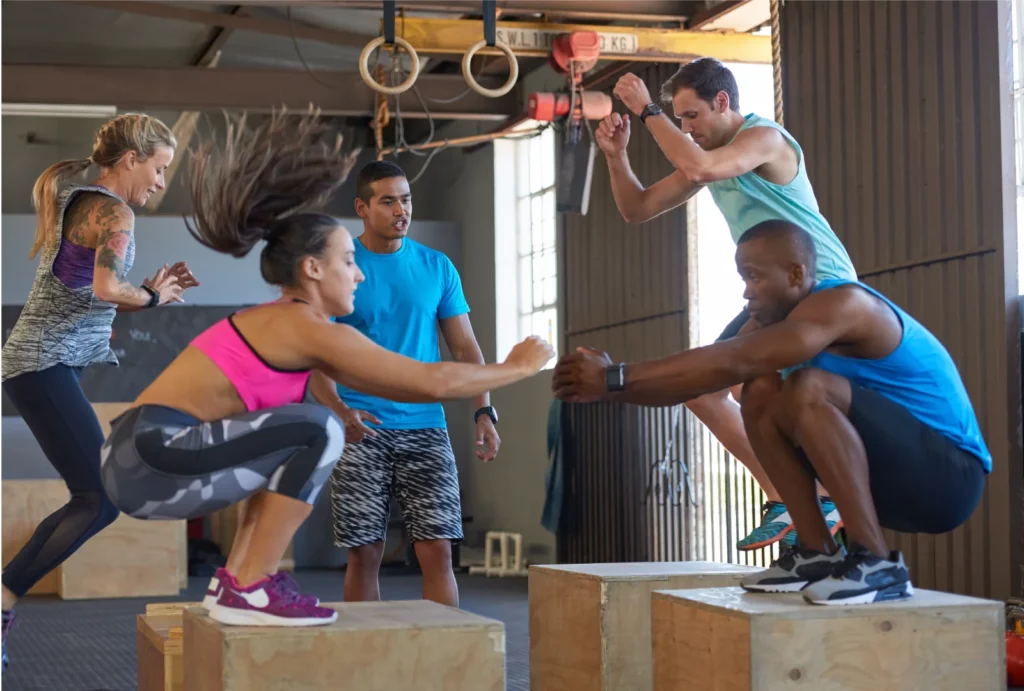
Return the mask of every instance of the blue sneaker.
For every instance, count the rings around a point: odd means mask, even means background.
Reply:
[[[780,502],[768,501],[762,507],[763,516],[761,524],[747,536],[737,542],[737,550],[754,550],[769,546],[781,540],[793,531],[793,522],[784,504]]]
[[[834,538],[844,525],[841,517],[833,501],[827,497],[821,497],[822,510],[824,514],[828,528]],[[797,531],[794,529],[785,534],[782,540],[782,544],[786,546],[793,547],[797,546]]]
[[[897,551],[891,551],[887,559],[880,558],[862,548],[857,548],[833,572],[830,576],[808,585],[804,592],[804,598],[808,603],[820,605],[845,605],[865,604],[910,598],[914,591],[902,555]]]
[[[9,660],[6,649],[6,638],[14,623],[15,619],[15,615],[13,611],[4,611],[2,614],[2,628],[0,628],[2,632],[2,660],[2,669],[0,669],[0,674],[5,670],[9,664]]]

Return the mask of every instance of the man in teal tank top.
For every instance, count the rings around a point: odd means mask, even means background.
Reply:
[[[714,58],[702,58],[682,66],[662,87],[662,100],[670,104],[680,127],[653,101],[644,82],[634,74],[626,74],[616,83],[615,94],[651,133],[677,171],[646,189],[631,171],[626,151],[631,129],[630,118],[612,114],[601,123],[595,137],[607,160],[613,191],[620,212],[628,222],[640,223],[681,205],[706,186],[726,221],[735,242],[746,230],[765,220],[783,219],[808,230],[813,240],[818,258],[816,277],[820,280],[832,278],[856,280],[856,272],[846,250],[819,209],[808,175],[802,147],[787,131],[770,119],[741,113],[737,83],[731,71]],[[712,392],[688,403],[688,407],[752,474],[767,495],[761,525],[736,544],[740,550],[759,549],[781,540],[790,545],[795,544],[792,519],[754,454],[743,428],[736,391]],[[720,341],[754,328],[745,309],[723,330]],[[830,498],[818,488],[831,530],[837,533],[843,523]]]
[[[575,403],[605,399],[641,405],[680,404],[711,391],[742,385],[741,414],[754,451],[792,516],[799,538],[767,570],[743,578],[740,585],[752,592],[803,592],[806,602],[823,605],[862,604],[909,597],[914,591],[902,555],[887,548],[882,528],[908,533],[945,534],[966,522],[978,506],[993,462],[958,370],[944,346],[910,315],[866,284],[843,278],[816,279],[816,246],[810,234],[787,221],[769,219],[748,230],[739,240],[735,261],[744,282],[749,311],[758,328],[745,335],[649,362],[617,365],[605,354],[583,348],[562,358],[554,372],[553,387],[558,398]],[[848,551],[836,545],[815,492],[819,479],[830,491],[846,525]]]

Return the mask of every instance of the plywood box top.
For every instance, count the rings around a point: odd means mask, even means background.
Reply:
[[[749,593],[738,587],[677,590],[656,590],[652,595],[653,600],[683,600],[699,609],[719,614],[747,619],[760,618],[789,619],[814,619],[885,615],[898,616],[901,611],[919,613],[928,612],[939,613],[952,610],[961,611],[968,609],[988,610],[996,608],[1002,611],[1004,605],[999,602],[916,588],[913,597],[898,601],[852,606],[825,606],[808,604],[800,593]]]
[[[253,627],[220,625],[205,615],[204,609],[186,609],[186,616],[196,616],[206,624],[218,628],[225,638],[243,638],[265,637],[272,638],[310,636],[364,631],[371,632],[399,629],[428,630],[478,630],[504,634],[504,624],[500,621],[429,601],[407,601],[351,602],[322,604],[338,611],[338,618],[334,623],[322,626],[302,627]]]
[[[764,568],[725,563],[698,561],[685,561],[681,562],[634,562],[566,565],[535,565],[530,567],[531,571],[556,572],[560,574],[604,581],[662,580],[674,576],[693,576],[723,574],[746,574],[763,570]]]
[[[181,615],[165,614],[158,615],[137,615],[137,629],[149,639],[154,648],[165,653],[180,653],[183,645],[183,628]]]

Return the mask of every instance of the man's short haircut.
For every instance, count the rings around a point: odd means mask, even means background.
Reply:
[[[816,273],[817,252],[812,237],[807,231],[793,223],[780,219],[773,219],[760,222],[743,233],[736,244],[740,245],[758,238],[763,238],[771,240],[787,240],[794,254],[793,258],[806,267],[812,276]]]
[[[681,66],[662,86],[661,97],[664,102],[670,103],[680,89],[692,88],[702,100],[712,104],[718,93],[723,91],[728,95],[731,110],[739,112],[739,96],[737,82],[732,72],[720,61],[714,58],[704,57],[692,61]]]
[[[372,184],[381,180],[393,178],[407,178],[402,168],[392,161],[373,161],[364,166],[358,175],[357,190],[357,197],[368,204],[373,194]]]

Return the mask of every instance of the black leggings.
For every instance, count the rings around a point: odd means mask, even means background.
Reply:
[[[100,450],[104,440],[99,422],[79,383],[80,369],[57,365],[41,371],[22,374],[5,381],[3,387],[30,429],[45,454],[66,484],[71,496],[69,502],[41,522],[29,541],[5,567],[2,576],[3,585],[20,598],[41,579],[71,556],[87,540],[114,521],[120,513],[104,492],[100,477]]]

